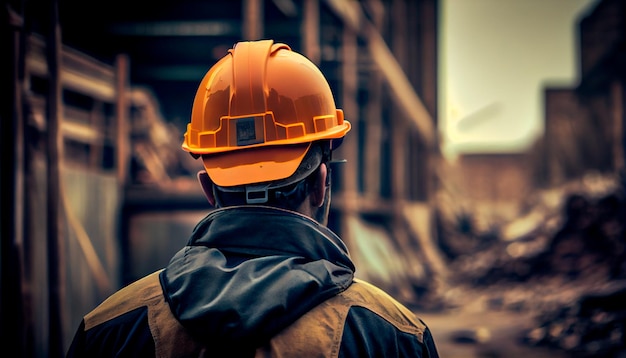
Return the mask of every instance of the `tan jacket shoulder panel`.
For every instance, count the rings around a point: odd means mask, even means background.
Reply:
[[[415,317],[413,313],[382,290],[366,282],[356,279],[354,283],[345,291],[317,306],[273,338],[266,346],[257,350],[256,357],[269,357],[294,356],[319,357],[338,357],[345,322],[351,307],[357,306],[365,308],[377,314],[401,331],[415,335],[419,341],[423,343],[423,336],[426,326]],[[295,342],[307,342],[303,345],[293,344]]]

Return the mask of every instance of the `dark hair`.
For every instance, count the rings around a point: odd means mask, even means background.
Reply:
[[[297,169],[290,177],[273,182],[259,183],[252,185],[233,187],[224,187],[213,185],[213,191],[217,207],[253,204],[260,204],[272,206],[290,210],[295,210],[299,207],[310,192],[315,188],[317,175],[319,169],[321,164],[329,162],[331,158],[330,142],[327,140],[314,142],[311,146]]]

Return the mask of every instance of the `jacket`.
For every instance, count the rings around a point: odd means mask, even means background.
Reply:
[[[187,245],[174,256],[166,267],[119,290],[84,317],[67,353],[67,357],[189,357],[193,356],[264,357],[401,357],[438,357],[435,344],[428,327],[409,310],[377,287],[354,277],[355,268],[344,244],[332,231],[307,217],[294,212],[262,206],[244,206],[218,209],[208,214],[196,227]]]

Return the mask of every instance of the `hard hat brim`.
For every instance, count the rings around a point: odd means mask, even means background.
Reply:
[[[259,147],[252,149],[245,149],[209,155],[202,155],[203,163],[208,175],[217,186],[228,187],[281,180],[289,177],[295,173],[312,143],[303,143],[291,145]]]

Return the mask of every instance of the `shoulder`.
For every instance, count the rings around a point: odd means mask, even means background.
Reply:
[[[90,354],[96,351],[98,356],[110,356],[121,353],[125,356],[161,356],[165,357],[184,356],[196,356],[204,348],[191,337],[173,315],[164,297],[159,277],[162,269],[134,282],[114,293],[84,317],[84,333],[80,333],[76,352],[80,352],[80,348],[89,353],[83,356],[97,356]]]
[[[398,329],[404,332],[420,336],[427,328],[425,324],[417,318],[414,313],[383,290],[365,281],[354,279],[353,283],[344,291],[320,304],[303,316],[301,320],[336,322],[344,322],[350,311],[355,308],[362,308],[371,315],[376,316]]]
[[[336,298],[338,301],[345,300],[345,304],[349,305],[352,307],[358,306],[372,312],[404,332],[420,335],[426,330],[426,325],[416,317],[414,313],[387,293],[378,287],[360,279],[355,279],[353,284],[349,288]]]
[[[382,350],[386,349],[385,342],[395,341],[411,350],[424,343],[424,334],[427,330],[425,324],[421,321],[408,309],[381,289],[364,281],[355,279],[353,283],[344,291],[320,304],[308,312],[272,339],[268,347],[273,353],[284,351],[306,355],[338,356],[341,351],[349,347],[351,352],[353,347],[363,341],[374,342]],[[306,344],[302,347],[296,347],[293,342],[303,341],[298,337],[306,337]],[[299,349],[303,351],[293,352]]]
[[[85,329],[87,330],[104,322],[109,321],[119,316],[138,308],[150,305],[154,301],[156,301],[162,298],[162,291],[158,277],[161,270],[159,270],[138,280],[119,290],[111,295],[98,306],[84,317]]]
[[[82,323],[74,337],[67,356],[107,357],[121,354],[127,356],[154,356],[157,347],[153,338],[150,322],[154,311],[163,311],[163,296],[157,271],[115,292],[94,309],[83,317]]]

